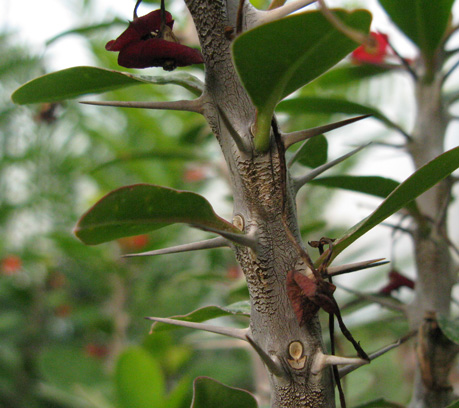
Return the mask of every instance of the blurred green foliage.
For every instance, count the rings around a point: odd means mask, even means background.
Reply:
[[[204,120],[194,113],[120,109],[83,106],[75,102],[14,107],[9,96],[21,84],[47,72],[46,63],[15,44],[12,35],[5,33],[0,37],[2,53],[0,66],[0,235],[0,406],[10,408],[85,408],[142,407],[134,401],[148,401],[148,382],[153,381],[167,407],[190,407],[193,378],[204,375],[213,377],[226,384],[254,391],[260,386],[254,380],[252,355],[235,343],[182,329],[148,335],[150,324],[144,317],[186,314],[204,305],[226,305],[248,298],[247,289],[231,252],[224,249],[151,258],[122,259],[121,254],[157,249],[207,238],[209,234],[175,225],[135,239],[127,239],[94,247],[84,246],[71,235],[75,223],[86,209],[109,191],[128,184],[148,183],[201,193],[209,197],[218,213],[228,219],[231,213],[230,193],[225,185],[226,171],[221,154]],[[345,385],[351,405],[387,394],[388,389],[395,390],[389,398],[406,404],[410,390],[405,380],[411,372],[409,353],[402,349],[386,356],[350,376]],[[338,236],[350,225],[328,225],[323,218],[324,209],[331,200],[330,190],[307,186],[298,201],[299,216],[305,241],[323,236]],[[365,348],[371,351],[390,343],[407,332],[406,324],[392,315],[381,314],[378,309],[374,320],[354,323],[349,327]],[[299,96],[331,95],[341,97],[352,94],[370,95],[368,83],[360,79],[385,74],[384,70],[366,70],[344,86],[336,87],[344,78],[349,79],[355,70],[342,68],[341,74],[331,71],[300,92]],[[169,100],[193,98],[192,93],[172,85],[151,86],[144,85],[110,92],[103,97],[108,100]],[[105,24],[96,29],[81,29],[75,33],[85,35],[97,66],[117,70],[116,55],[105,51],[104,44],[115,35]],[[283,130],[294,130],[326,123],[331,116],[324,115],[279,116]],[[387,270],[370,272],[369,289],[376,292],[375,283]],[[320,137],[322,157],[316,162],[303,164],[313,167],[323,162],[329,142]],[[130,385],[130,377],[145,373],[147,383]],[[90,15],[94,0],[85,0],[82,21]],[[352,354],[344,341],[337,345],[341,355]],[[339,167],[340,171],[348,169],[356,162],[353,158]],[[270,2],[258,0],[251,3],[261,8]],[[247,324],[241,319],[232,319],[232,324]],[[192,72],[201,77],[203,72],[193,67]],[[55,41],[66,41],[64,36]],[[123,20],[131,16],[118,16]]]

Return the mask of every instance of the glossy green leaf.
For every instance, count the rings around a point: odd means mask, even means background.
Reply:
[[[387,218],[409,204],[413,200],[452,173],[459,167],[459,146],[440,155],[419,169],[395,189],[381,204],[375,211],[366,218],[346,232],[343,237],[336,241],[333,250],[333,258],[364,234],[379,224]]]
[[[267,147],[272,114],[278,102],[291,93],[318,77],[337,63],[359,45],[333,27],[319,11],[301,13],[258,27],[239,36],[233,43],[233,56],[238,73],[258,112],[256,128],[255,143],[262,151]],[[336,16],[349,26],[360,31],[368,31],[372,16],[366,11],[360,10],[351,13],[341,10],[334,10]]]
[[[454,0],[378,0],[394,23],[399,27],[401,31],[415,43],[426,56],[432,57],[440,44],[447,28]]]
[[[447,408],[459,408],[459,400],[456,401],[446,407]]]
[[[293,158],[292,163],[296,161],[303,165],[311,168],[315,168],[326,163],[328,156],[328,144],[327,140],[324,135],[319,135],[308,140],[304,142],[295,154]]]
[[[116,387],[120,408],[161,408],[165,407],[165,381],[159,363],[145,350],[139,347],[133,347],[124,351],[120,356],[117,363],[115,371],[115,379]]]
[[[353,408],[404,408],[404,406],[393,402],[388,401],[383,398],[378,398],[378,399],[359,405]]]
[[[334,98],[314,97],[304,97],[294,98],[282,101],[278,106],[276,111],[286,113],[298,115],[299,114],[307,114],[322,113],[329,114],[340,113],[353,115],[370,114],[375,118],[379,120],[387,126],[395,129],[406,135],[406,132],[404,131],[396,124],[389,119],[381,112],[375,108],[367,106],[354,102],[343,99]]]
[[[161,228],[174,223],[185,223],[206,230],[218,232],[241,233],[236,227],[216,215],[208,201],[203,197],[195,193],[147,184],[138,184],[120,188],[108,194],[99,201],[82,216],[75,228],[75,234],[84,244],[94,245],[124,237],[142,234]]]
[[[197,323],[221,317],[234,316],[243,316],[250,317],[250,305],[249,301],[241,301],[225,307],[215,306],[208,306],[197,309],[189,314],[169,317],[172,319]],[[155,322],[152,326],[152,330],[157,331],[166,331],[174,329],[178,327],[170,324],[159,322]]]
[[[450,340],[459,346],[459,319],[453,319],[445,315],[438,315],[437,320],[440,328],[445,336]]]
[[[193,398],[191,408],[208,408],[212,407],[225,408],[232,408],[236,407],[241,408],[257,408],[258,405],[254,397],[248,392],[244,390],[227,386],[217,381],[207,377],[199,377],[195,379],[193,386]]]
[[[138,75],[93,67],[83,66],[66,69],[45,75],[32,80],[23,85],[12,94],[12,99],[14,103],[21,105],[25,104],[51,102],[58,102],[88,94],[96,94],[140,84],[175,84],[183,86],[196,94],[200,94],[202,90],[202,86],[200,81],[192,75],[184,73],[175,73],[163,76],[152,76]]]
[[[400,183],[391,179],[378,176],[331,176],[329,177],[323,177],[312,180],[308,183],[326,187],[343,189],[362,193],[372,195],[377,197],[386,198],[394,189],[398,187]],[[419,211],[415,202],[410,202],[406,207],[417,214]]]

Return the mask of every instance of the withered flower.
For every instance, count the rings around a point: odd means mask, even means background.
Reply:
[[[197,50],[180,44],[175,36],[172,32],[174,21],[170,13],[163,10],[155,10],[142,17],[138,17],[134,11],[134,20],[129,23],[128,27],[118,38],[107,43],[105,48],[109,51],[119,52],[118,61],[118,65],[128,68],[136,68],[163,67],[164,70],[170,71],[179,67],[203,63],[203,59],[201,53]]]

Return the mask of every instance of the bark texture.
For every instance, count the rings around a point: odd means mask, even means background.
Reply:
[[[448,238],[448,210],[451,199],[452,179],[449,177],[418,198],[417,203],[424,217],[416,220],[413,236],[414,252],[417,274],[415,299],[409,308],[409,318],[411,327],[419,330],[416,343],[417,367],[413,395],[410,408],[443,408],[455,400],[449,377],[458,348],[443,335],[436,322],[437,314],[450,314],[451,295],[453,286],[456,282],[453,261]],[[415,98],[417,109],[414,128],[412,134],[413,139],[407,146],[416,170],[444,152],[445,135],[450,119],[443,101],[442,93],[443,77],[440,70],[443,65],[441,53],[436,56],[436,62],[429,65],[437,67],[434,77],[425,74],[428,64],[421,64],[415,84]]]
[[[289,301],[286,290],[286,276],[288,271],[306,269],[296,245],[302,245],[297,226],[294,193],[285,170],[284,152],[279,149],[272,134],[270,150],[262,155],[255,150],[250,129],[255,120],[255,109],[239,80],[232,63],[230,51],[231,39],[228,35],[231,26],[235,30],[239,0],[185,0],[198,30],[206,67],[206,89],[204,95],[206,99],[204,114],[219,142],[230,171],[234,202],[234,215],[242,216],[245,232],[256,230],[259,243],[256,253],[249,248],[238,246],[233,248],[247,279],[252,306],[250,327],[252,339],[280,369],[276,374],[269,370],[272,392],[272,407],[315,407],[334,407],[334,389],[331,371],[328,367],[315,374],[310,371],[315,358],[325,352],[318,317],[314,316],[308,323],[300,327]],[[305,363],[293,364],[289,346],[294,342],[298,342],[302,351],[299,359]],[[242,144],[235,143],[234,132],[241,138]]]

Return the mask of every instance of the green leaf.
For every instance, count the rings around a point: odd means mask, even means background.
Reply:
[[[148,151],[144,151],[124,152],[121,156],[102,164],[93,169],[92,172],[98,171],[107,167],[127,162],[134,161],[157,159],[162,160],[175,160],[196,161],[202,161],[206,160],[204,156],[194,148],[190,148],[179,146],[174,146],[169,148],[158,148]]]
[[[428,0],[379,0],[379,2],[392,20],[404,34],[412,40],[427,57],[431,58],[439,46],[447,28],[454,0],[438,0],[434,1]]]
[[[221,317],[232,316],[243,316],[250,317],[250,305],[249,301],[241,301],[226,307],[216,306],[208,306],[197,309],[190,313],[185,315],[175,316],[169,317],[172,319],[197,323]],[[177,328],[177,326],[172,325],[160,322],[155,322],[152,326],[152,328],[155,332],[172,330]]]
[[[378,197],[385,198],[396,188],[400,185],[400,183],[391,179],[378,176],[331,176],[329,177],[324,177],[312,180],[308,183],[326,187],[335,188],[339,188],[371,195]],[[420,214],[415,201],[408,203],[407,208],[415,214]]]
[[[105,379],[102,367],[98,362],[84,354],[81,349],[67,346],[55,346],[44,350],[38,357],[37,363],[41,377],[49,383],[54,385],[63,390],[73,390],[77,384],[83,385],[93,385],[102,383]]]
[[[459,400],[456,401],[449,405],[445,408],[459,408]]]
[[[191,90],[195,93],[201,94],[202,89],[201,82],[192,75],[184,73],[176,73],[165,76],[153,76],[137,75],[100,68],[83,66],[66,69],[45,75],[32,80],[28,82],[16,90],[12,95],[13,102],[20,105],[34,103],[53,102],[57,102],[78,97],[87,94],[97,94],[139,84],[177,84]]]
[[[115,26],[119,26],[126,27],[127,21],[117,18],[109,22],[102,23],[82,26],[78,27],[68,30],[62,32],[58,34],[46,41],[46,46],[50,45],[57,40],[65,36],[74,34],[85,35],[93,33],[102,30],[105,32],[108,29]]]
[[[165,381],[158,362],[145,350],[139,347],[133,347],[124,351],[118,359],[115,371],[115,380],[117,393],[120,405],[120,408],[161,408],[165,407]]]
[[[280,112],[292,114],[303,114],[324,113],[326,114],[341,113],[353,115],[358,114],[371,114],[374,118],[379,120],[389,127],[400,131],[402,134],[407,135],[400,127],[389,119],[381,112],[377,109],[354,102],[343,99],[334,98],[314,97],[306,97],[294,98],[283,101],[279,104],[276,110]]]
[[[396,403],[390,402],[382,398],[377,399],[355,407],[353,408],[404,408],[404,406]]]
[[[208,377],[199,377],[195,379],[193,386],[193,398],[191,408],[207,408],[211,407],[226,408],[232,408],[236,407],[241,408],[257,408],[258,405],[254,397],[248,392],[244,390],[227,386]]]
[[[343,64],[330,70],[315,80],[311,85],[323,88],[333,89],[339,87],[348,86],[349,84],[363,80],[372,78],[376,76],[392,72],[396,69],[400,69],[400,65],[382,65],[384,66],[373,64]]]
[[[319,135],[304,142],[295,154],[291,162],[297,161],[303,165],[311,168],[315,168],[326,163],[328,156],[328,142],[324,135]]]
[[[444,315],[438,315],[437,320],[440,328],[445,336],[450,340],[459,346],[459,319],[453,319],[448,316]]]
[[[255,141],[258,150],[266,150],[269,140],[269,131],[273,112],[278,102],[291,93],[318,77],[337,63],[358,46],[358,45],[333,27],[319,11],[315,11],[294,15],[256,28],[241,35],[234,41],[232,50],[236,68],[245,87],[257,109],[257,117]],[[371,21],[371,16],[367,11],[359,10],[351,13],[341,10],[334,10],[336,16],[345,24],[354,29],[367,32]]]
[[[375,211],[366,218],[346,232],[343,237],[336,241],[333,247],[333,258],[364,234],[393,214],[400,210],[420,195],[429,189],[456,170],[459,166],[459,146],[440,155],[419,169],[395,189],[381,204]]]
[[[166,226],[175,223],[185,223],[195,227],[220,233],[242,234],[239,230],[231,224],[216,215],[208,201],[203,197],[195,193],[147,184],[138,184],[120,188],[108,194],[99,201],[82,216],[74,230],[76,236],[85,244],[94,245],[124,237],[143,234]]]

